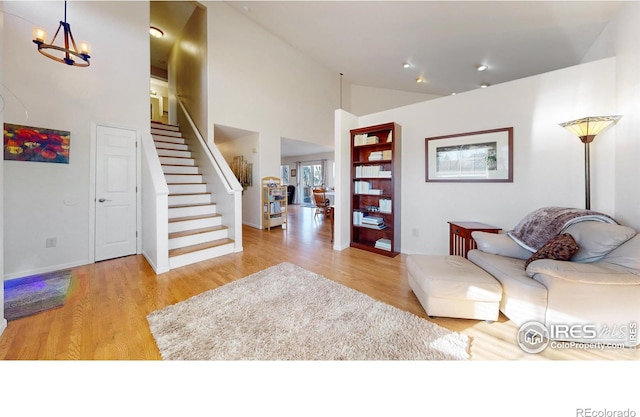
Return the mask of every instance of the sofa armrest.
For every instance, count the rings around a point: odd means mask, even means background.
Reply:
[[[535,276],[539,274],[558,279],[571,282],[601,285],[640,285],[640,276],[620,269],[615,269],[600,262],[590,263],[583,263],[545,259],[542,259],[531,262],[528,266],[526,271],[529,276],[539,281]]]

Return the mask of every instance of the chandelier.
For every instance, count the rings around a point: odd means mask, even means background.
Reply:
[[[89,60],[90,47],[88,43],[80,42],[80,48],[78,49],[69,24],[67,21],[67,0],[64,3],[64,21],[60,21],[59,26],[51,42],[47,44],[46,40],[47,34],[43,29],[37,28],[33,30],[33,41],[37,46],[39,52],[45,56],[58,62],[64,63],[71,66],[86,67],[90,65]],[[64,46],[55,45],[56,39],[62,28],[64,40]]]

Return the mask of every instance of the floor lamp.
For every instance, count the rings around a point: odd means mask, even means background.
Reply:
[[[610,126],[615,124],[623,116],[618,115],[606,116],[587,117],[559,124],[580,138],[581,142],[584,143],[585,155],[585,209],[590,210],[590,143],[594,140],[596,136]]]

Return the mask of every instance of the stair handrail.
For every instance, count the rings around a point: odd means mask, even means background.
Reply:
[[[183,113],[196,137],[205,151],[205,153],[214,167],[224,186],[228,193],[231,194],[243,191],[243,188],[235,176],[216,145],[215,144],[209,145],[206,142],[203,138],[183,103],[181,98],[177,95],[177,101],[180,106]]]

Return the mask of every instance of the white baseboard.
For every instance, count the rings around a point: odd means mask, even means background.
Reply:
[[[71,263],[55,265],[45,267],[31,270],[27,270],[19,272],[14,272],[9,274],[5,274],[3,278],[4,281],[12,279],[17,278],[25,277],[33,275],[47,273],[61,270],[75,267],[85,265],[92,263],[87,259],[84,260],[71,262]]]
[[[145,258],[156,274],[160,274],[165,273],[170,271],[170,266],[168,265],[162,267],[158,267],[151,259],[145,251],[143,251],[142,254]]]

